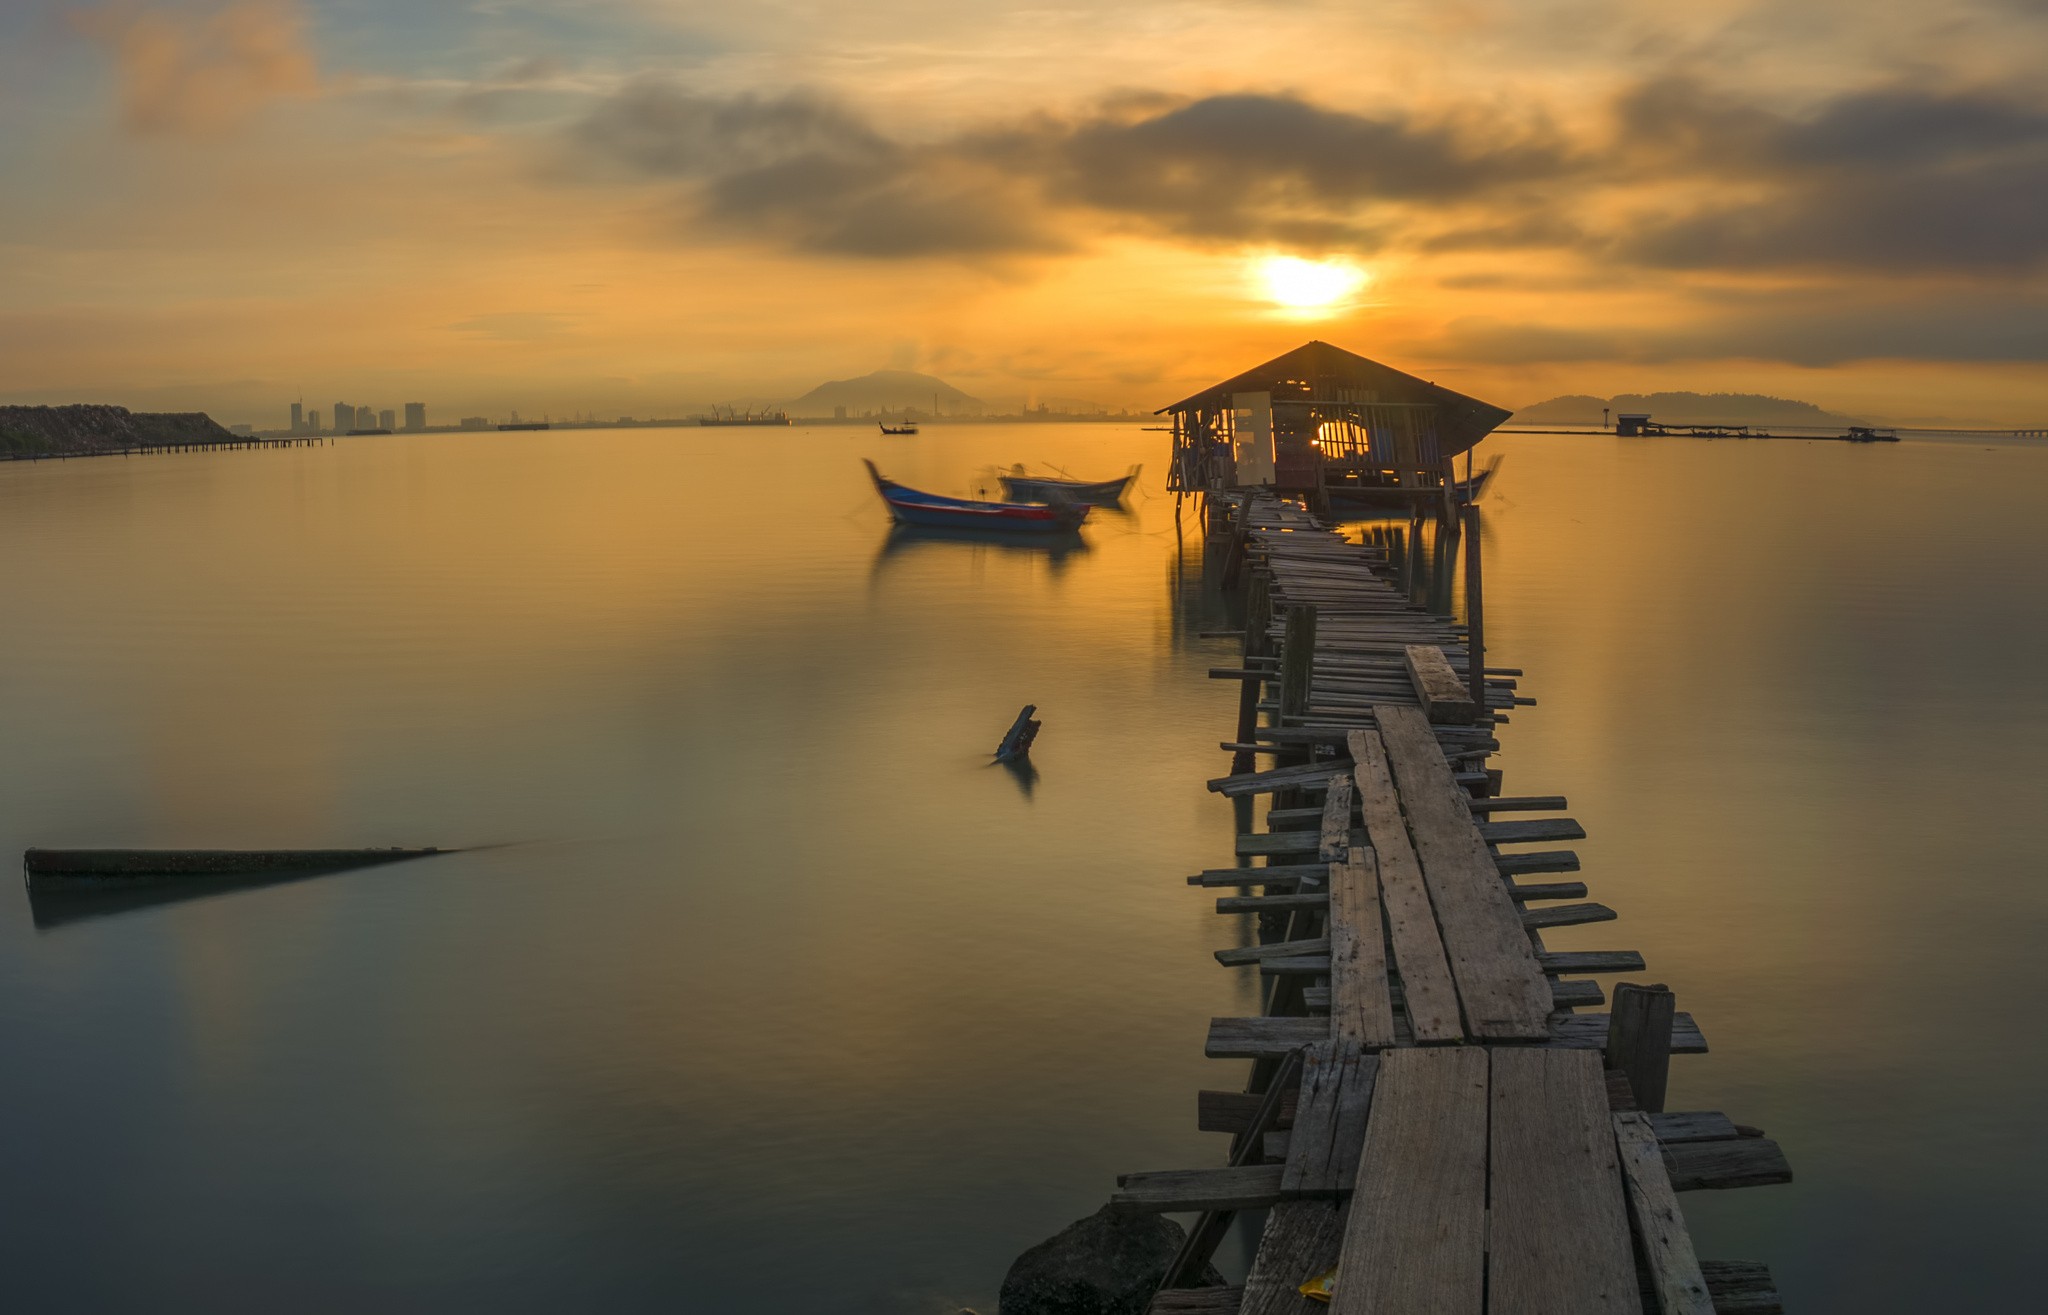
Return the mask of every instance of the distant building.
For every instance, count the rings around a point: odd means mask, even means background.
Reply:
[[[317,408],[306,412],[306,433],[318,433],[321,426],[321,413]]]
[[[390,430],[395,429],[395,412],[391,409],[384,409],[379,412],[378,427]]]
[[[354,427],[362,429],[369,429],[377,427],[375,410],[368,406],[362,406],[355,409]]]
[[[464,430],[487,430],[491,428],[491,423],[487,417],[479,416],[461,418],[460,427]]]
[[[354,426],[354,407],[344,402],[334,403],[332,414],[332,430],[338,434],[344,433]]]
[[[238,436],[253,436],[254,430],[252,424],[233,424],[228,427],[230,432]]]
[[[405,429],[409,431],[418,431],[426,428],[425,408],[423,403],[415,402],[404,403],[405,421]]]
[[[834,410],[834,418],[837,420],[843,420],[847,418],[847,411],[845,405],[835,405]]]
[[[304,409],[301,402],[293,402],[290,409],[290,430],[294,433],[300,433],[304,431]]]

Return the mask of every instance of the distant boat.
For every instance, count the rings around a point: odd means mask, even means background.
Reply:
[[[1060,532],[1074,530],[1085,520],[1089,510],[1088,505],[1065,500],[1048,503],[1006,503],[957,499],[910,489],[881,475],[871,460],[863,462],[893,517],[901,524],[942,529],[982,529],[998,531]]]
[[[1105,481],[1090,482],[1059,478],[1028,476],[1023,465],[1016,465],[1011,474],[998,476],[1007,497],[1014,501],[1049,502],[1061,497],[1084,503],[1103,506],[1115,506],[1121,503],[1124,494],[1140,473],[1141,466],[1134,465],[1124,477]]]
[[[1899,438],[1896,431],[1863,426],[1850,426],[1846,434],[1842,436],[1843,440],[1854,443],[1897,442]]]
[[[881,432],[885,435],[916,435],[919,431],[917,424],[911,421],[907,421],[897,426],[892,426],[884,421],[877,421]]]
[[[750,410],[743,412],[736,412],[726,407],[722,413],[715,407],[711,415],[698,417],[699,426],[786,426],[791,423],[783,410],[778,410],[755,413]]]

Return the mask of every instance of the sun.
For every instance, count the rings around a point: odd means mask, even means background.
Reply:
[[[1258,260],[1255,269],[1267,299],[1279,306],[1298,311],[1330,310],[1343,304],[1367,282],[1366,272],[1350,262],[1340,259],[1313,261],[1291,256],[1267,256]]]

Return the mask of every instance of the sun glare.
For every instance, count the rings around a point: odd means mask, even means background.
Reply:
[[[1362,287],[1367,280],[1366,272],[1345,260],[1312,261],[1290,256],[1270,256],[1261,259],[1255,268],[1267,299],[1280,306],[1303,311],[1331,309],[1343,303]]]

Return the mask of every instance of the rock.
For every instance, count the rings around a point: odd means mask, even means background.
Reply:
[[[1154,1291],[1185,1238],[1184,1230],[1172,1221],[1156,1214],[1117,1212],[1106,1206],[1023,1253],[1012,1265],[1000,1289],[998,1315],[1143,1315]],[[1206,1266],[1202,1283],[1223,1283],[1221,1276]]]

